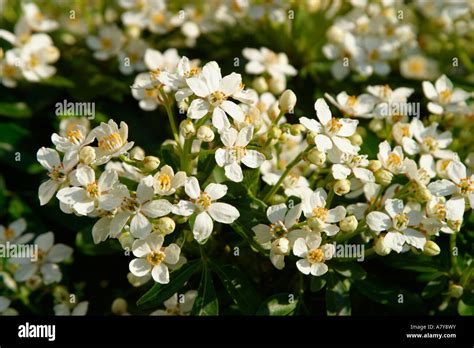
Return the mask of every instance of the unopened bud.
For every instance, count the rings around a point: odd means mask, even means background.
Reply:
[[[193,122],[189,119],[185,119],[187,120],[183,120],[180,124],[180,133],[185,139],[189,139],[190,138],[196,134],[196,131]]]
[[[383,186],[387,186],[391,183],[393,178],[393,174],[390,172],[384,169],[380,169],[374,173],[375,177],[377,183]]]
[[[307,158],[309,161],[311,163],[317,166],[322,166],[325,162],[327,157],[325,153],[320,151],[316,149],[313,149],[308,153]]]
[[[269,86],[270,90],[273,94],[277,95],[281,93],[285,90],[286,86],[286,81],[284,78],[280,78],[276,79],[275,78],[271,78],[269,82]]]
[[[169,217],[162,217],[155,222],[156,229],[162,234],[165,235],[171,234],[175,229],[176,225],[175,221],[173,219]]]
[[[53,291],[53,298],[59,302],[67,302],[69,298],[70,294],[66,287],[62,285],[59,285],[55,287]]]
[[[333,187],[334,193],[340,196],[344,195],[350,192],[351,186],[351,184],[349,180],[345,179],[341,180],[337,180]]]
[[[417,197],[419,197],[421,202],[427,202],[431,200],[433,196],[432,195],[430,191],[427,187],[422,185],[418,185],[417,188]]]
[[[454,284],[450,284],[449,289],[449,294],[451,297],[458,298],[462,297],[464,291],[462,286],[460,285]]]
[[[130,158],[135,160],[142,161],[145,157],[145,153],[144,149],[138,146],[136,146],[132,148],[129,153],[130,153]]]
[[[143,166],[145,170],[149,172],[153,171],[159,167],[160,163],[160,159],[154,156],[146,156],[143,160]]]
[[[273,126],[268,134],[269,138],[272,139],[279,139],[282,134],[282,132],[279,127],[275,126]]]
[[[305,129],[305,127],[303,125],[299,124],[292,124],[290,127],[290,131],[291,135],[296,136],[300,135]]]
[[[121,298],[116,298],[113,302],[111,308],[112,313],[116,315],[122,315],[126,313],[127,309],[127,302],[125,299]]]
[[[95,161],[96,157],[96,153],[94,149],[90,146],[86,146],[81,149],[79,154],[80,162],[85,164],[88,165]]]
[[[351,233],[355,231],[356,230],[358,226],[358,222],[355,216],[351,215],[350,215],[341,220],[339,224],[340,228],[342,232]]]
[[[439,254],[440,252],[440,247],[434,242],[430,240],[428,240],[425,244],[423,251],[423,254],[429,256],[435,256]]]
[[[281,111],[285,113],[292,112],[297,101],[297,98],[295,94],[292,90],[286,89],[281,95],[279,99],[279,107]]]
[[[314,132],[308,132],[307,135],[306,140],[309,146],[310,145],[314,145],[315,143],[315,139],[318,134]]]
[[[274,253],[281,255],[286,255],[289,253],[290,249],[290,243],[288,239],[283,237],[281,238],[279,238],[272,242],[271,247]]]
[[[373,172],[375,173],[376,172],[380,169],[382,168],[382,163],[378,160],[370,160],[369,162],[368,169]]]
[[[202,125],[204,126],[199,127],[197,134],[197,138],[203,141],[204,142],[210,142],[214,140],[214,133],[210,127],[206,125]]]
[[[270,107],[267,112],[268,115],[271,120],[275,120],[280,114],[279,102],[274,102]]]
[[[369,124],[369,128],[372,132],[376,133],[380,132],[383,128],[383,121],[380,119],[374,118]]]
[[[131,250],[133,245],[134,239],[130,232],[125,232],[121,234],[118,239],[121,245],[124,250],[126,249]]]
[[[258,77],[253,80],[252,85],[253,89],[254,89],[260,94],[261,94],[267,91],[269,87],[267,82],[264,77]]]
[[[385,241],[384,243],[384,238],[385,237],[381,236],[377,238],[377,239],[374,246],[374,250],[377,254],[381,256],[385,256],[389,254],[391,251],[390,247],[386,245]]]
[[[353,135],[349,137],[350,143],[356,146],[358,146],[362,145],[363,141],[362,136],[357,133],[354,133]]]

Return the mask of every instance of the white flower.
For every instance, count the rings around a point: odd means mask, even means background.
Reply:
[[[0,59],[0,80],[3,85],[8,88],[13,88],[17,86],[17,82],[21,77],[21,71],[17,63],[17,56],[14,50],[9,50],[5,53],[5,57],[2,59]]]
[[[155,193],[164,196],[171,195],[175,193],[177,189],[183,186],[186,180],[186,172],[180,171],[175,174],[172,167],[165,165],[154,176],[154,185],[153,183]]]
[[[106,60],[118,54],[124,42],[124,37],[120,29],[115,25],[107,25],[100,28],[98,36],[89,36],[86,38],[86,42],[89,47],[94,50],[94,57],[99,60]]]
[[[129,41],[119,53],[118,56],[119,68],[122,74],[126,75],[130,75],[135,71],[142,71],[146,69],[143,59],[145,52],[148,47],[148,44],[144,40],[140,39]]]
[[[470,94],[463,90],[458,88],[454,88],[452,83],[444,74],[436,80],[435,85],[428,81],[422,82],[423,91],[426,97],[431,100],[428,104],[427,107],[430,112],[434,114],[442,114],[446,112],[455,112],[470,96]]]
[[[152,74],[148,73],[141,73],[136,76],[133,84],[131,87],[132,96],[139,101],[139,107],[143,110],[147,111],[151,111],[155,110],[158,106],[162,104],[162,99],[160,93],[160,83]]]
[[[104,164],[114,157],[117,157],[125,153],[133,147],[134,142],[128,142],[128,126],[123,120],[120,124],[120,130],[116,123],[112,120],[109,120],[108,123],[102,123],[94,129],[92,131],[98,142],[98,147],[95,148],[96,152],[96,159],[93,164],[98,165]]]
[[[309,224],[312,229],[318,232],[324,232],[329,236],[333,236],[339,232],[339,227],[333,224],[342,220],[346,215],[346,209],[342,206],[338,206],[332,209],[326,208],[327,194],[323,188],[318,188],[308,197],[303,200],[303,211],[306,218],[311,219]]]
[[[272,78],[279,79],[286,79],[286,76],[294,76],[297,74],[297,70],[293,66],[288,63],[288,56],[284,53],[276,53],[265,47],[261,47],[260,49],[250,48],[243,48],[243,56],[249,60],[245,67],[246,72],[250,74],[259,75],[267,72]]]
[[[40,185],[38,193],[41,205],[47,204],[59,188],[63,185],[65,185],[68,179],[68,175],[77,163],[77,158],[65,158],[62,163],[57,151],[53,149],[42,147],[37,151],[37,160],[44,168],[48,170],[50,179]]]
[[[392,150],[388,142],[386,141],[379,144],[379,151],[377,155],[378,160],[382,163],[383,168],[387,169],[389,171],[394,174],[399,174],[404,173],[406,169],[404,156],[403,151],[401,146],[397,146]]]
[[[419,54],[412,54],[400,61],[400,72],[403,77],[410,79],[416,79],[420,80],[433,79],[439,74],[438,71],[437,60],[431,59]]]
[[[302,236],[302,229],[291,230],[293,226],[297,223],[301,215],[302,209],[301,203],[288,210],[287,206],[284,203],[271,206],[267,209],[267,217],[271,225],[259,224],[252,228],[256,236],[256,240],[266,249],[270,249],[270,260],[275,267],[280,270],[285,267],[284,257],[290,253],[291,246],[296,239]]]
[[[171,203],[164,199],[154,200],[154,190],[153,186],[154,182],[153,176],[149,175],[141,180],[136,191],[136,196],[129,197],[125,199],[122,205],[122,211],[116,214],[111,221],[110,230],[110,235],[115,238],[123,229],[128,220],[131,218],[130,227],[130,231],[135,238],[142,238],[148,235],[153,229],[152,225],[148,218],[157,218],[167,215],[171,212],[173,207]]]
[[[330,95],[326,93],[325,97],[344,114],[353,117],[371,118],[371,113],[374,108],[374,98],[368,94],[362,94],[358,96],[349,95],[345,92],[341,92],[336,96],[336,100]]]
[[[53,309],[56,316],[85,316],[87,313],[89,303],[88,301],[84,301],[76,304],[75,303],[67,304],[63,303],[55,305]]]
[[[451,161],[447,168],[447,175],[450,180],[444,179],[431,183],[428,187],[432,193],[438,196],[446,196],[450,195],[454,196],[449,200],[459,200],[458,206],[463,213],[465,208],[464,200],[467,199],[471,207],[474,207],[474,174],[468,175],[467,170],[464,164],[458,161]]]
[[[220,68],[215,61],[207,63],[203,68],[200,77],[192,77],[187,79],[188,86],[198,98],[194,99],[191,103],[188,109],[188,116],[192,119],[200,119],[210,112],[212,112],[212,123],[219,131],[231,127],[226,114],[230,115],[236,122],[244,122],[244,114],[241,108],[234,102],[229,100],[231,97],[235,99],[240,98],[239,95],[243,87],[240,74],[232,73],[224,77],[221,76]]]
[[[84,165],[75,170],[73,174],[75,180],[81,187],[69,187],[61,189],[57,194],[57,198],[66,205],[70,205],[79,215],[87,215],[91,213],[96,209],[101,209],[107,211],[111,211],[117,208],[128,194],[128,190],[126,186],[119,183],[117,173],[111,169],[103,172],[97,181],[94,170],[90,167]]]
[[[33,233],[22,234],[25,232],[27,225],[25,219],[21,218],[14,221],[6,228],[2,225],[0,225],[0,244],[5,244],[6,242],[10,242],[10,244],[23,244],[27,243],[33,239]]]
[[[328,272],[328,267],[324,262],[331,259],[335,253],[335,246],[332,244],[327,244],[321,245],[321,238],[317,233],[304,238],[299,238],[294,242],[293,251],[294,255],[301,258],[296,264],[299,271],[306,275],[310,274],[314,276],[321,276]]]
[[[338,180],[348,179],[347,178],[352,172],[355,177],[365,183],[370,182],[375,182],[375,178],[372,172],[364,167],[368,166],[369,162],[366,155],[352,155],[343,153],[337,158],[331,158],[331,161],[334,163],[331,169],[333,177]]]
[[[253,136],[253,127],[244,127],[238,133],[236,129],[232,128],[225,130],[221,133],[221,140],[225,147],[217,149],[215,156],[215,160],[220,167],[224,167],[226,177],[235,182],[241,182],[243,179],[243,173],[240,164],[242,163],[251,168],[258,168],[265,160],[265,156],[256,150],[250,150],[246,148]]]
[[[159,309],[149,314],[152,316],[185,316],[190,314],[194,305],[195,300],[198,294],[197,290],[190,290],[182,295],[180,293],[179,298],[176,292],[172,297],[162,303],[166,309]]]
[[[342,152],[356,155],[358,149],[346,138],[352,136],[355,132],[358,124],[358,120],[346,119],[339,119],[332,117],[332,114],[327,104],[324,99],[319,98],[314,105],[319,122],[313,119],[309,119],[305,117],[300,117],[300,123],[313,132],[318,133],[315,138],[315,143],[319,151],[326,152],[333,149],[333,147],[336,148]]]
[[[136,240],[132,246],[133,254],[137,258],[131,261],[129,265],[130,272],[136,276],[143,277],[151,272],[154,281],[163,284],[169,283],[169,274],[168,265],[175,265],[179,260],[179,256],[181,251],[179,246],[173,243],[166,247],[162,247],[164,240],[163,236],[153,233],[141,240]]]
[[[33,261],[31,259],[19,258],[12,260],[13,263],[19,264],[18,268],[15,272],[15,280],[21,282],[26,281],[40,271],[43,277],[43,281],[47,285],[61,281],[62,274],[58,265],[57,264],[67,259],[72,255],[73,249],[63,244],[54,244],[54,236],[53,231],[39,235],[35,240],[33,244],[38,246],[38,253],[35,255],[37,260]]]
[[[194,238],[200,243],[204,243],[213,231],[213,220],[226,224],[232,224],[240,215],[237,209],[229,204],[215,201],[224,196],[227,192],[227,185],[211,183],[206,187],[204,191],[201,191],[198,180],[193,176],[187,179],[185,186],[185,192],[192,199],[188,201],[181,200],[175,208],[174,213],[180,215],[189,216],[195,213],[196,217],[193,228],[193,232]]]
[[[401,109],[401,106],[405,104],[408,98],[414,91],[413,89],[409,88],[402,87],[392,90],[390,86],[386,85],[376,85],[374,86],[368,86],[367,90],[374,99],[374,108],[372,113],[372,117],[374,116],[380,118],[386,118],[390,121],[393,115],[392,109],[395,108]]]
[[[421,250],[422,250],[426,241],[426,236],[422,233],[410,227],[420,225],[422,215],[419,211],[412,210],[410,206],[404,206],[403,200],[395,199],[387,199],[385,202],[385,210],[387,213],[377,211],[371,212],[367,215],[367,223],[371,230],[378,234],[383,231],[388,231],[384,237],[384,244],[391,249],[399,253],[402,251],[405,243]]]
[[[22,8],[24,17],[23,17],[26,22],[31,29],[35,31],[42,32],[48,32],[54,30],[58,28],[58,23],[45,17],[36,4],[30,2],[28,3],[23,3]]]
[[[436,175],[434,158],[443,159],[448,159],[453,158],[454,154],[452,151],[446,149],[452,141],[452,132],[446,131],[441,134],[437,134],[437,123],[432,123],[429,127],[425,127],[420,119],[414,119],[411,123],[410,129],[411,129],[415,140],[408,137],[403,137],[402,142],[403,148],[407,154],[412,155],[421,154],[420,159],[420,166],[426,169],[432,178]]]
[[[198,75],[200,70],[198,67],[198,62],[195,60],[191,61],[186,57],[183,56],[179,61],[176,68],[170,70],[160,71],[157,78],[165,87],[174,90],[176,90],[175,97],[178,102],[182,101],[186,98],[193,94],[193,92],[189,87],[186,81],[189,78]]]
[[[70,158],[74,158],[79,155],[80,150],[85,146],[93,142],[94,140],[95,134],[91,133],[87,134],[88,132],[87,128],[82,125],[78,124],[68,128],[67,136],[62,136],[54,132],[51,139],[57,150],[61,152],[65,153],[65,157]]]

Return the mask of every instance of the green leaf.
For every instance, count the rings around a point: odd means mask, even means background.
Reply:
[[[312,292],[317,292],[324,288],[324,287],[326,284],[326,280],[322,277],[311,277],[310,286],[311,293]]]
[[[425,287],[422,292],[422,297],[426,299],[432,298],[440,293],[445,289],[447,288],[448,284],[448,278],[446,277],[441,277],[443,278],[438,278],[427,283]]]
[[[351,306],[349,294],[350,284],[348,280],[341,281],[337,275],[332,271],[330,271],[327,276],[326,297],[326,311],[329,316],[344,316],[351,315]]]
[[[260,306],[256,314],[263,316],[285,316],[292,315],[296,308],[298,303],[298,299],[291,299],[290,294],[282,293],[271,296],[265,300]]]
[[[463,300],[459,300],[457,309],[460,316],[473,316],[474,314],[474,306],[472,305],[465,304]]]
[[[375,302],[383,304],[397,304],[397,297],[399,293],[399,289],[389,286],[383,281],[369,274],[364,280],[357,281],[353,283],[355,288],[364,295],[368,298]]]
[[[203,269],[201,281],[197,297],[196,297],[192,311],[192,315],[202,316],[217,315],[219,314],[219,309],[218,300],[215,291],[213,283],[212,275],[206,266]]]
[[[87,226],[87,227],[79,231],[76,235],[75,245],[79,250],[83,254],[92,256],[99,255],[105,255],[116,254],[124,251],[116,239],[109,239],[99,244],[95,244],[93,241],[92,232],[92,226]]]
[[[64,77],[60,76],[54,76],[52,77],[41,81],[40,84],[50,86],[64,88],[73,88],[74,86],[74,82]]]
[[[167,284],[161,284],[157,283],[137,301],[137,305],[142,309],[149,309],[156,308],[180,290],[181,290],[190,277],[200,269],[202,265],[200,258],[199,260],[194,260],[187,263],[177,270],[170,273],[170,282]]]
[[[398,255],[389,255],[383,258],[383,261],[388,265],[394,268],[413,271],[418,272],[437,272],[444,271],[442,266],[439,261],[439,260],[433,257],[421,255],[410,254],[406,253],[403,258],[398,257]]]
[[[255,314],[259,303],[259,296],[253,285],[248,279],[239,269],[239,268],[233,265],[223,265],[216,262],[212,262],[212,269],[219,277],[226,290],[235,303],[236,303],[243,314]]]
[[[363,268],[363,267],[358,264],[354,262],[340,262],[332,265],[331,265],[334,270],[345,277],[350,278],[356,280],[364,279],[367,275],[366,271]]]
[[[1,115],[17,119],[26,118],[30,117],[32,113],[27,104],[23,103],[24,102],[12,103],[7,103],[1,102],[0,105],[0,115]]]
[[[0,144],[6,144],[5,148],[10,151],[24,138],[31,132],[21,127],[14,123],[0,123],[0,131],[1,137]]]

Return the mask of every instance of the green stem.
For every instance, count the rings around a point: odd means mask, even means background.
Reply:
[[[187,175],[191,175],[192,169],[191,151],[192,143],[195,137],[196,136],[193,136],[185,140],[181,155],[181,170],[186,171]],[[212,115],[208,114],[196,122],[195,128],[198,130],[200,126],[201,126],[207,122],[211,116]]]
[[[453,273],[458,277],[460,277],[462,273],[459,267],[458,261],[457,259],[457,255],[454,255],[454,251],[456,247],[456,239],[457,235],[458,234],[454,233],[450,236],[450,251],[451,265]]]
[[[269,201],[277,191],[286,177],[295,166],[302,160],[304,156],[314,145],[308,145],[308,147],[303,151],[291,162],[289,164],[284,172],[278,181],[265,196],[263,199],[264,202],[268,203]]]
[[[174,139],[177,143],[179,148],[181,149],[181,147],[179,139],[179,134],[174,115],[171,106],[171,102],[170,104],[169,99],[164,91],[161,88],[160,92],[162,97],[165,102],[164,101],[164,106],[166,110],[171,127],[173,134]]]

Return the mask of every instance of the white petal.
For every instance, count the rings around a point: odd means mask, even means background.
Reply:
[[[166,215],[170,213],[171,212],[173,207],[171,203],[168,201],[164,199],[160,199],[158,200],[154,200],[143,205],[141,211],[147,216],[153,218],[161,217]]]
[[[129,264],[129,269],[132,274],[138,277],[140,277],[144,276],[150,272],[150,268],[151,268],[150,264],[144,259],[137,258],[137,259],[132,260]]]
[[[206,187],[204,191],[209,194],[210,198],[214,201],[219,199],[226,195],[228,189],[226,185],[220,184],[211,183]]]
[[[245,117],[245,116],[241,108],[236,104],[235,103],[228,100],[226,100],[222,102],[221,107],[224,111],[232,117],[235,121],[239,122],[243,122]]]
[[[202,79],[194,77],[190,78],[189,77],[186,81],[191,90],[199,97],[203,98],[208,96],[210,93],[208,88],[206,84]]]
[[[404,210],[404,205],[402,200],[398,199],[387,199],[385,202],[385,209],[392,218],[396,216],[397,215],[402,214]]]
[[[274,223],[280,221],[284,221],[287,210],[286,204],[282,203],[281,204],[275,205],[270,206],[267,210],[267,214],[268,220],[272,223]]]
[[[322,125],[326,125],[327,124],[331,121],[332,115],[332,114],[326,102],[323,98],[318,98],[314,105],[318,118]]]
[[[257,168],[261,166],[266,159],[264,155],[259,152],[255,150],[246,150],[246,154],[242,159],[241,161],[248,167],[253,168]]]
[[[212,232],[213,228],[213,223],[211,217],[205,212],[199,213],[196,217],[193,229],[193,233],[194,237],[199,244],[208,238]]]
[[[131,223],[130,224],[130,230],[133,236],[137,238],[142,238],[146,236],[151,232],[152,228],[152,226],[150,222],[143,214],[139,213],[137,213],[132,219]]]
[[[326,264],[322,263],[316,263],[311,265],[311,271],[310,271],[313,276],[320,276],[328,272],[328,267]]]
[[[62,244],[56,244],[50,249],[47,256],[47,260],[50,262],[57,263],[61,262],[67,259],[71,256],[73,252],[72,248],[66,245]]]
[[[162,263],[158,265],[153,267],[152,272],[152,276],[155,281],[162,284],[168,284],[169,282],[169,271],[167,266]]]
[[[299,238],[294,242],[293,249],[293,254],[298,257],[305,257],[305,256],[308,251],[308,249],[304,238]]]
[[[201,191],[198,180],[194,177],[189,177],[186,181],[185,187],[185,191],[188,196],[193,199],[197,199],[200,195]]]
[[[169,246],[165,248],[165,252],[166,256],[164,260],[167,264],[175,264],[178,262],[180,253],[181,250],[177,244],[170,244]]]
[[[233,223],[240,215],[239,211],[234,207],[229,204],[225,203],[221,203],[217,202],[212,204],[211,205],[208,211],[210,215],[215,221],[227,224]]]
[[[243,178],[243,173],[241,167],[236,163],[238,162],[233,162],[230,164],[225,166],[224,168],[226,177],[235,182],[242,182]]]
[[[387,214],[380,212],[375,211],[370,213],[367,216],[367,223],[370,228],[375,232],[379,232],[387,230],[392,226],[392,222],[390,217]]]
[[[299,271],[306,275],[310,274],[311,270],[311,265],[306,259],[302,259],[298,261],[297,262],[296,264]]]

